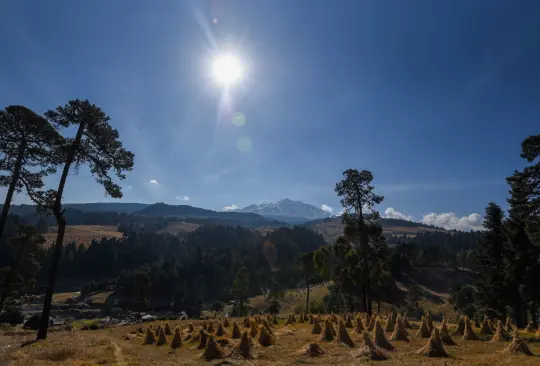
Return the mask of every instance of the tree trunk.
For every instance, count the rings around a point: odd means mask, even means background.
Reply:
[[[23,255],[25,247],[23,245],[20,249],[14,262],[10,269],[5,282],[4,288],[3,288],[0,300],[0,313],[2,312],[7,298],[11,289],[12,282],[16,273],[17,268],[20,261]]]
[[[362,284],[362,302],[363,312],[368,312],[367,301],[365,285],[365,284],[366,283]]]
[[[63,239],[65,234],[66,222],[61,202],[63,193],[71,165],[79,148],[85,123],[81,121],[75,139],[70,147],[63,170],[55,200],[53,207],[53,212],[57,222],[57,236],[54,249],[51,267],[49,273],[48,283],[38,331],[36,340],[46,339],[49,325],[49,320],[53,293],[54,293],[57,271],[63,245]]]
[[[309,304],[310,292],[310,288],[309,277],[306,277],[306,287],[307,291],[306,304],[306,311],[305,309],[306,315],[309,311]]]
[[[12,199],[15,191],[16,185],[19,179],[20,175],[20,171],[22,166],[22,162],[26,148],[26,144],[22,143],[19,149],[17,159],[13,173],[6,196],[5,200],[0,218],[0,240],[2,237],[3,233],[7,219]]]

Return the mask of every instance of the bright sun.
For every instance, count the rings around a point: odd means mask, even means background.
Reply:
[[[242,75],[242,68],[241,64],[237,58],[233,56],[229,55],[220,57],[215,60],[212,65],[212,69],[215,79],[219,82],[227,85],[232,84],[239,80]]]

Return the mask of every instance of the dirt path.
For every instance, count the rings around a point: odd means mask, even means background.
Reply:
[[[125,366],[126,365],[121,347],[119,346],[115,343],[113,343],[115,349],[114,354],[116,361],[117,365],[121,366]]]

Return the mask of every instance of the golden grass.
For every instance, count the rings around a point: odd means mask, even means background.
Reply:
[[[0,335],[0,346],[8,341],[13,345],[0,361],[0,365],[89,365],[101,363],[118,364],[116,356],[121,351],[125,365],[205,365],[206,361],[200,356],[203,350],[191,349],[195,342],[173,350],[169,347],[144,346],[142,337],[129,340],[123,339],[123,335],[137,330],[141,325],[130,326],[99,330],[93,332],[77,331],[75,333],[59,332],[50,333],[50,340],[22,348],[17,346],[24,340]],[[363,344],[362,334],[349,334],[357,347],[351,349],[333,342],[325,342],[320,344],[326,352],[318,357],[311,357],[300,355],[299,350],[307,344],[316,342],[320,335],[311,334],[311,326],[308,322],[301,324],[297,323],[287,326],[288,332],[275,332],[276,344],[269,347],[261,347],[256,340],[252,340],[252,352],[254,359],[248,361],[223,359],[234,364],[265,365],[275,366],[303,363],[323,365],[347,365],[365,362],[351,354],[360,350]],[[514,365],[526,366],[540,364],[540,358],[535,356],[504,354],[511,342],[492,343],[487,341],[491,336],[479,334],[480,341],[473,342],[456,339],[457,346],[445,347],[449,357],[444,359],[447,365]],[[376,362],[382,365],[400,364],[405,366],[414,365],[442,365],[441,360],[419,355],[415,353],[426,344],[427,340],[409,335],[410,342],[392,341],[397,350],[388,353],[388,360]],[[531,341],[531,333],[521,332],[522,339],[533,354],[540,354],[540,342]],[[203,321],[170,321],[170,327],[185,329],[190,322],[198,329]],[[239,341],[228,338],[232,348]],[[285,321],[280,320],[276,329],[281,329]],[[155,322],[151,324],[154,329],[163,322]],[[167,344],[171,343],[173,336],[167,336]],[[35,338],[33,334],[26,340]],[[218,337],[215,342],[222,343]],[[243,319],[231,319],[238,322]],[[478,334],[479,328],[473,329]],[[388,332],[385,337],[391,337]],[[49,359],[60,360],[56,362]]]
[[[75,225],[71,226],[67,226],[64,238],[64,244],[68,244],[72,242],[76,242],[79,245],[87,247],[95,240],[100,241],[103,237],[108,238],[122,238],[123,234],[117,231],[116,226],[106,225],[98,226],[100,225]],[[56,237],[56,227],[50,228],[48,233],[44,234],[45,240],[45,246],[50,247],[55,243]]]

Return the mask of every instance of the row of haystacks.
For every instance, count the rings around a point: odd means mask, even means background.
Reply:
[[[257,347],[267,347],[276,344],[279,335],[294,334],[294,324],[310,322],[312,334],[318,335],[318,342],[333,342],[354,349],[351,353],[354,357],[361,357],[373,360],[381,360],[389,358],[390,351],[396,350],[391,341],[410,342],[408,329],[413,329],[405,316],[390,313],[385,323],[375,314],[370,317],[365,314],[348,314],[342,317],[332,314],[325,316],[302,313],[300,315],[290,314],[287,318],[284,326],[278,330],[274,329],[278,322],[276,316],[270,314],[247,317],[242,321],[243,331],[235,320],[230,324],[227,318],[222,321],[206,323],[206,320],[197,330],[190,322],[186,329],[181,330],[177,327],[173,331],[168,323],[155,327],[149,326],[144,332],[140,327],[135,334],[140,337],[144,334],[144,344],[167,345],[174,349],[185,347],[192,349],[203,350],[201,357],[208,361],[228,357],[248,359],[253,358],[253,349]],[[460,335],[463,341],[480,340],[474,330],[470,319],[464,316],[460,318],[451,336],[446,318],[439,327],[435,326],[429,314],[422,318],[416,337],[427,339],[427,343],[417,351],[418,355],[430,357],[448,357],[445,346],[456,346],[452,336]],[[516,328],[510,324],[505,328],[499,320],[495,327],[486,317],[480,326],[480,334],[494,334],[490,342],[502,342],[513,339],[504,353],[532,355],[528,347],[519,337]],[[309,343],[300,349],[296,354],[314,357],[328,353],[316,343]],[[361,336],[361,344],[355,344],[348,331]],[[513,337],[509,336],[507,329],[512,329]],[[385,333],[392,333],[389,339]],[[167,336],[173,336],[169,343]],[[371,335],[366,331],[371,331]]]

